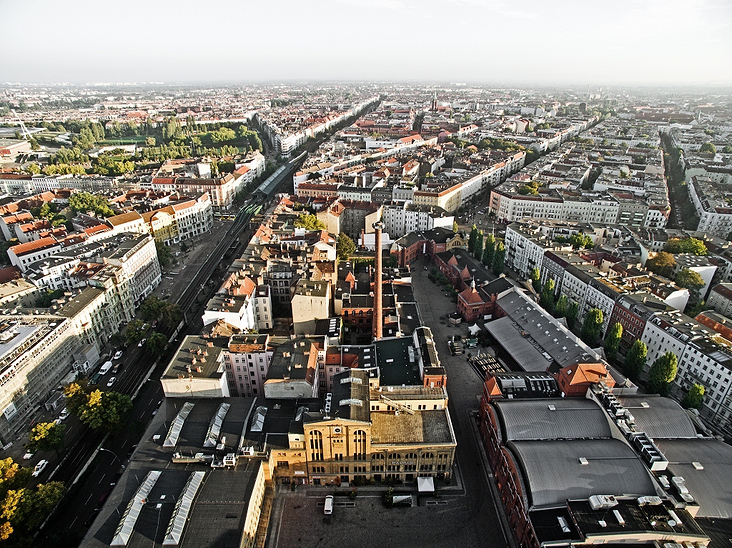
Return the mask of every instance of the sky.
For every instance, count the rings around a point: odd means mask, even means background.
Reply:
[[[83,84],[100,82],[235,83],[286,81],[459,82],[498,85],[640,85],[715,86],[732,84],[732,0],[198,0],[127,0],[119,3],[94,0],[0,0],[3,54],[0,58],[0,82],[74,83]]]

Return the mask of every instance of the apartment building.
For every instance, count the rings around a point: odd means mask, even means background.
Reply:
[[[60,383],[72,370],[73,354],[82,347],[82,342],[76,335],[70,321],[64,317],[56,315],[7,315],[0,323],[0,408],[3,412],[0,416],[0,441],[4,445],[14,441],[17,435],[29,427],[34,420],[39,409],[58,387]]]

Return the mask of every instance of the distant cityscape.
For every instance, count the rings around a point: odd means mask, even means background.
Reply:
[[[324,83],[213,86],[153,84],[0,85],[0,436],[2,473],[0,540],[11,546],[167,546],[204,547],[374,546],[381,530],[380,545],[528,547],[611,545],[722,548],[732,539],[732,446],[732,95],[723,91],[608,87],[521,89],[472,84]]]

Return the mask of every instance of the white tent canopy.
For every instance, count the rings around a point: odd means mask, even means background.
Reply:
[[[418,477],[417,479],[418,493],[434,493],[435,490],[434,485],[434,481],[432,477]]]

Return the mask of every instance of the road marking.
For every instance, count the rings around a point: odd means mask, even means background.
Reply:
[[[87,505],[91,498],[92,498],[93,494],[90,494],[87,500],[84,505],[85,506]]]

